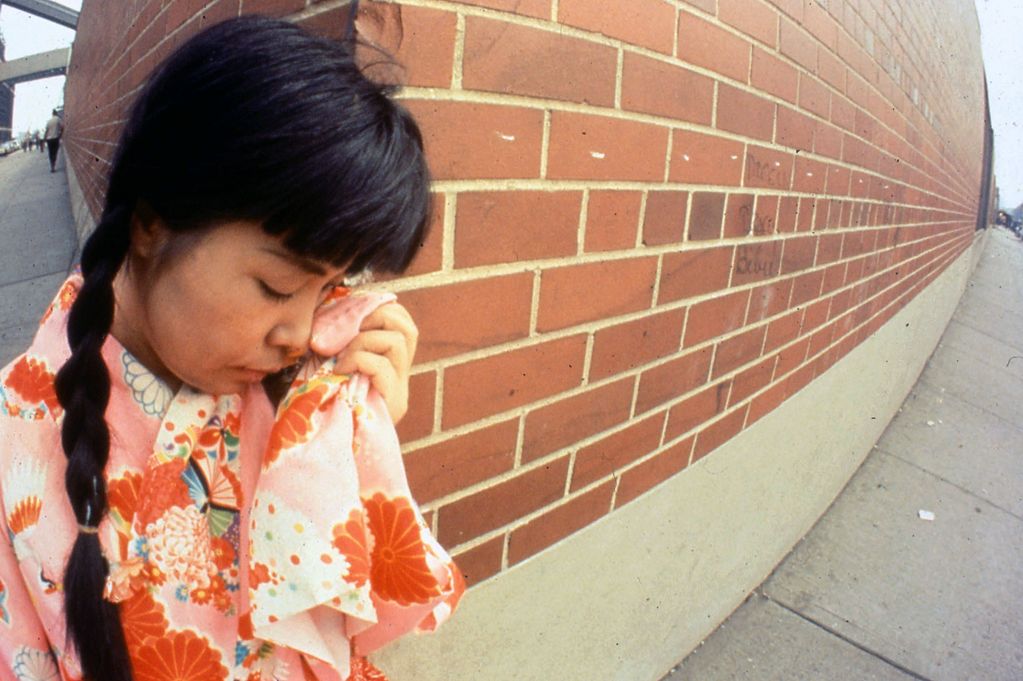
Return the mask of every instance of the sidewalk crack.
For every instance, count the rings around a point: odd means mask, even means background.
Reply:
[[[760,588],[755,591],[764,598],[819,629],[871,656],[919,681],[932,681],[931,679],[914,671],[885,655],[868,647],[830,627],[791,607],[786,604],[771,597]],[[840,619],[844,619],[836,613],[829,613]],[[822,610],[828,612],[824,607],[814,605]]]

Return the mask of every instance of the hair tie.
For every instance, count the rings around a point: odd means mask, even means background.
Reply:
[[[78,524],[78,529],[79,533],[94,535],[96,535],[100,532],[98,527],[80,524]]]

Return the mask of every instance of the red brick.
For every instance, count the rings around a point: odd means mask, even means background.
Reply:
[[[746,324],[752,324],[777,315],[788,308],[788,303],[791,293],[792,284],[791,280],[784,280],[760,286],[752,290],[750,304],[747,314]]]
[[[603,34],[609,37],[619,39],[631,45],[641,46],[667,54],[671,54],[674,40],[674,8],[661,0],[632,0],[627,3],[594,3],[590,0],[560,0],[558,6],[558,21],[563,24]]]
[[[789,147],[799,151],[812,151],[814,147],[815,122],[809,117],[802,113],[788,107],[780,106],[777,113],[777,125],[775,139],[777,144]]]
[[[716,12],[716,0],[683,0],[684,3],[712,14]]]
[[[691,241],[717,239],[721,238],[721,230],[725,201],[725,195],[721,193],[701,192],[693,192],[692,197],[692,207],[690,212],[689,225],[687,239]]]
[[[733,411],[706,427],[698,433],[693,450],[692,459],[693,463],[722,445],[736,435],[742,430],[748,406],[743,406]]]
[[[770,352],[777,348],[798,338],[801,333],[803,310],[794,310],[794,311],[770,323],[765,343],[764,352]],[[801,355],[798,361],[802,361]]]
[[[688,12],[680,11],[679,16],[678,57],[687,62],[716,72],[743,83],[748,82],[750,62],[751,44],[745,40]]]
[[[643,229],[643,244],[649,246],[661,245],[681,242],[685,227],[686,211],[688,200],[688,192],[671,190],[649,191],[647,198]]]
[[[848,70],[843,63],[830,52],[822,47],[818,45],[818,70],[816,73],[819,77],[839,91],[844,92],[846,88],[846,73]]]
[[[412,262],[404,274],[410,276],[438,271],[442,265],[442,252],[444,231],[445,196],[441,194],[434,194],[432,201],[432,213],[426,237],[420,244]],[[378,276],[377,281],[382,277]]]
[[[565,503],[531,520],[527,524],[512,531],[509,538],[508,561],[511,566],[541,551],[601,518],[610,511],[614,482],[608,481],[600,486],[570,499]]]
[[[782,383],[772,387],[763,393],[757,396],[751,403],[749,407],[749,413],[747,417],[747,426],[753,423],[772,411],[786,399],[787,390],[785,384]]]
[[[635,111],[703,124],[711,124],[714,84],[710,78],[671,64],[630,52],[624,54],[621,96],[621,107],[626,110]]]
[[[563,192],[531,191],[466,192],[458,195],[454,253],[454,265],[459,268],[507,262],[517,262],[576,254],[582,193],[577,191]]]
[[[802,21],[803,5],[803,0],[767,0],[782,12],[792,18],[797,22]]]
[[[728,373],[760,356],[767,329],[766,325],[741,333],[718,343],[712,369],[711,380],[715,380],[724,374]]]
[[[402,294],[402,302],[412,314],[419,328],[420,338],[416,359],[421,363],[466,352],[528,336],[531,312],[533,280],[531,272],[510,275],[408,291]]]
[[[634,380],[630,377],[559,400],[551,404],[532,410],[526,415],[523,441],[522,458],[524,462],[529,462],[628,420],[632,401]]]
[[[401,442],[406,443],[426,436],[432,433],[433,429],[436,398],[436,372],[429,372],[412,375],[409,382],[409,408],[403,419],[397,425],[396,429]]]
[[[755,39],[772,47],[776,47],[779,20],[777,11],[759,0],[718,0],[718,18],[725,23],[730,25]]]
[[[782,250],[782,242],[778,240],[772,240],[753,244],[739,244],[736,248],[735,264],[731,280],[731,286],[740,286],[775,277],[779,272],[779,263]]]
[[[554,110],[551,117],[548,179],[572,179],[661,181],[664,176],[668,131],[663,127],[607,117]],[[473,149],[471,145],[463,144],[460,150]],[[467,156],[475,156],[475,151]]]
[[[750,146],[747,153],[746,173],[744,183],[746,187],[756,187],[788,190],[791,185],[793,158],[792,154],[762,147]]]
[[[403,457],[411,489],[418,502],[425,503],[453,493],[511,470],[514,465],[519,420],[516,418],[407,453]]]
[[[756,205],[754,213],[753,230],[753,235],[758,236],[764,236],[774,234],[777,221],[779,202],[779,197],[771,195],[759,195],[756,200]]]
[[[754,46],[751,73],[751,84],[756,88],[762,90],[793,103],[796,102],[798,90],[798,75],[796,69],[772,54]]]
[[[860,133],[857,129],[857,109],[849,100],[835,93],[831,99],[830,120],[837,126],[847,131],[854,132],[864,137],[869,137]]]
[[[743,142],[677,129],[673,133],[669,179],[673,182],[722,185],[738,185],[741,180],[745,152]]]
[[[723,130],[767,141],[771,140],[773,135],[775,107],[774,103],[759,96],[721,83],[718,88],[718,98],[716,120],[716,127]]]
[[[500,535],[478,546],[454,554],[453,557],[468,586],[473,586],[500,572],[502,567],[504,536]]]
[[[710,371],[710,363],[712,347],[708,346],[642,372],[639,377],[639,391],[636,397],[636,406],[635,413],[641,414],[698,388],[706,382]]]
[[[800,83],[799,106],[825,119],[829,118],[831,95],[825,85],[815,78],[804,73],[800,73]]]
[[[454,49],[457,19],[456,13],[408,5],[400,6],[376,2],[369,3],[362,2],[357,23],[360,38],[378,45],[394,56],[394,64],[401,65],[396,71],[393,65],[378,73],[379,69],[371,68],[371,75],[385,81],[424,87],[447,87],[451,85],[454,57]],[[260,0],[258,12],[262,13],[264,3]],[[337,20],[338,27],[344,26],[343,21]]]
[[[820,240],[817,253],[816,262],[818,265],[831,263],[837,261],[841,255],[843,236],[842,234],[825,234],[820,236]]]
[[[804,0],[804,6],[802,26],[821,42],[833,51],[837,49],[837,38],[838,32],[836,22],[828,13],[827,7],[816,0]]]
[[[739,403],[769,384],[772,377],[776,360],[775,355],[762,360],[753,366],[740,373],[734,378],[729,396],[729,406]]]
[[[664,417],[664,413],[660,412],[630,425],[626,428],[582,448],[576,453],[569,490],[573,492],[614,473],[659,447]]]
[[[831,301],[830,299],[824,299],[808,306],[804,312],[803,323],[803,329],[804,333],[815,329],[819,327],[828,320]]]
[[[799,64],[805,69],[812,72],[816,70],[816,61],[817,53],[815,41],[795,24],[787,19],[782,18],[780,28],[780,39],[779,46],[781,53]]]
[[[606,106],[613,105],[617,67],[617,52],[614,48],[548,31],[480,17],[466,17],[462,83],[465,89],[540,97]]]
[[[564,456],[442,507],[438,511],[438,539],[445,545],[457,545],[499,528],[555,502],[563,496],[568,470],[568,456]]]
[[[584,334],[552,341],[544,342],[481,359],[446,368],[444,375],[444,393],[442,425],[446,429],[481,419],[487,416],[525,405],[580,385],[581,381],[586,342]]]
[[[669,253],[664,256],[658,298],[658,303],[669,302],[720,290],[727,287],[732,265],[734,247],[728,246],[684,250],[674,253]]]
[[[593,190],[589,194],[587,209],[585,241],[585,249],[589,252],[628,249],[633,247],[636,241],[642,193],[637,191]]]
[[[740,327],[744,321],[749,297],[749,291],[741,291],[694,304],[690,308],[686,324],[684,346],[689,347],[725,334]]]
[[[405,104],[415,117],[423,132],[430,168],[435,179],[512,178],[539,178],[541,141],[543,128],[543,112],[536,110],[463,102],[432,100],[404,100]]]
[[[818,194],[824,193],[827,179],[828,166],[824,163],[802,156],[796,156],[792,189],[799,192]]]
[[[842,160],[853,165],[857,165],[870,170],[876,170],[880,160],[880,156],[878,152],[875,148],[860,140],[848,134],[843,136],[842,156]]]
[[[665,433],[665,440],[671,440],[710,420],[723,411],[726,407],[731,381],[724,381],[709,387],[677,404],[670,410],[668,422]]]
[[[241,0],[241,13],[258,13],[266,16],[281,17],[306,9],[306,0]],[[193,14],[204,6],[207,2],[183,2],[179,1],[172,4],[170,11],[171,25],[178,26]],[[366,3],[372,5],[376,3]]]
[[[530,16],[542,19],[549,19],[551,15],[551,0],[458,0],[462,4],[474,5],[522,15]]]
[[[811,230],[817,205],[817,201],[809,197],[802,197],[799,201],[799,208],[797,212],[797,226],[796,231],[801,232],[806,232]]]
[[[647,309],[651,304],[657,266],[656,257],[648,257],[595,262],[545,270],[541,276],[540,298],[537,323],[537,330],[544,332],[567,327],[586,322]]]
[[[589,377],[590,381],[596,381],[631,370],[636,367],[676,353],[680,348],[685,308],[647,315],[639,319],[599,330],[594,335]]]
[[[693,443],[695,438],[688,438],[659,453],[647,460],[627,470],[621,475],[615,500],[615,507],[619,508],[673,476],[687,466]]]
[[[835,159],[840,159],[842,151],[842,134],[840,130],[834,126],[824,122],[818,122],[815,134],[814,149],[815,153]]]
[[[789,303],[793,306],[797,306],[809,301],[816,299],[820,296],[824,275],[823,271],[816,271],[803,274],[798,277],[794,280],[792,297]]]
[[[833,195],[845,196],[849,194],[850,188],[851,172],[844,167],[832,164],[828,169],[828,176],[826,184],[826,193]]]
[[[813,267],[817,244],[817,236],[807,236],[787,239],[784,248],[781,267],[781,274],[787,274],[804,270]]]
[[[777,233],[788,233],[796,230],[796,221],[798,210],[799,201],[798,197],[786,196],[781,196],[779,203],[779,209],[777,227]]]
[[[746,236],[751,232],[754,198],[753,194],[740,194],[732,193],[728,197],[724,219],[723,238],[734,238]]]

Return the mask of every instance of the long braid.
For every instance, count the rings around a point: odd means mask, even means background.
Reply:
[[[107,499],[104,472],[110,449],[110,434],[105,415],[110,393],[110,376],[100,352],[111,327],[114,311],[113,281],[128,251],[130,210],[122,205],[109,208],[82,251],[83,285],[69,313],[67,331],[71,355],[56,376],[56,394],[64,410],[61,437],[67,460],[65,487],[78,523],[84,528],[96,528],[107,511]],[[131,667],[117,606],[102,597],[109,568],[96,532],[78,532],[64,575],[65,615],[68,635],[78,654],[85,677],[94,681],[132,681]]]

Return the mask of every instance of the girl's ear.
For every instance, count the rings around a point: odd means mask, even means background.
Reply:
[[[165,223],[145,201],[138,201],[132,215],[130,223],[130,248],[132,255],[143,262],[152,263],[159,257],[170,238],[170,232]]]

